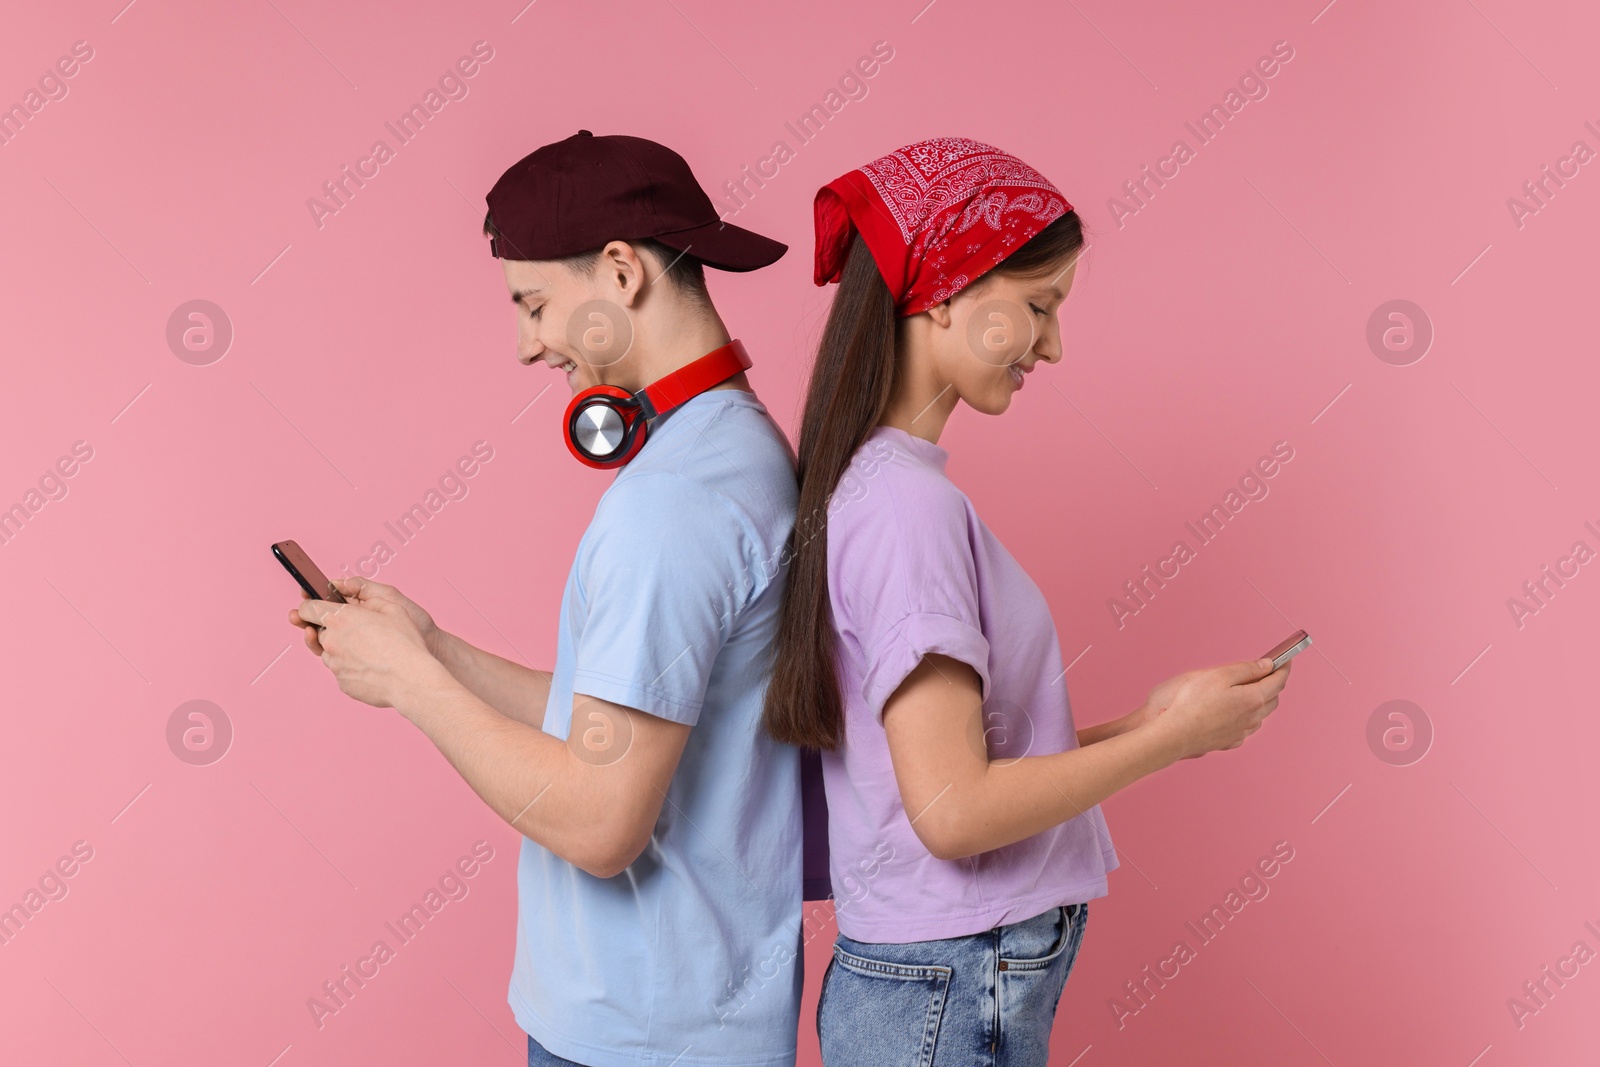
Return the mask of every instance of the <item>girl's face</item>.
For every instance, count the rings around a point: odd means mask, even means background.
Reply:
[[[985,414],[1000,414],[1008,408],[1012,397],[1039,363],[1059,363],[1062,353],[1058,311],[1072,285],[1078,257],[1074,255],[1047,273],[1026,277],[991,272],[947,302],[947,326],[935,332],[936,375],[969,406]]]

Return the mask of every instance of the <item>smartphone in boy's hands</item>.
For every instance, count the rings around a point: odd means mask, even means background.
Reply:
[[[345,599],[321,570],[294,540],[286,540],[271,545],[273,554],[297,582],[307,597],[336,603],[346,603]]]

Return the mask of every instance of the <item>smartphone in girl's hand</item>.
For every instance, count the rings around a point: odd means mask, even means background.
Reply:
[[[1268,652],[1264,654],[1262,658],[1271,658],[1274,672],[1313,643],[1308,633],[1302,629],[1296,631]]]

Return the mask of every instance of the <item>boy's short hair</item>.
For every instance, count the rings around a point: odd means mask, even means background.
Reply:
[[[654,280],[667,276],[677,290],[694,302],[709,305],[710,299],[703,263],[689,252],[681,252],[654,238],[639,238],[625,241],[638,251],[643,250],[658,263],[659,271]],[[576,272],[590,269],[599,257],[601,249],[596,249],[555,260]],[[486,213],[482,232],[489,237],[498,239],[502,236],[495,224],[492,213]]]

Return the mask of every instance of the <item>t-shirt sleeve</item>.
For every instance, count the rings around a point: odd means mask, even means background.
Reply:
[[[676,474],[651,472],[619,481],[603,496],[582,552],[578,576],[587,614],[575,640],[573,690],[676,722],[692,726],[698,719],[714,661],[729,636],[739,612],[758,594],[762,569],[749,562],[754,538],[733,505],[693,480]]]
[[[873,488],[862,500],[844,503],[830,522],[830,562],[839,628],[858,646],[865,666],[860,696],[880,721],[887,700],[927,654],[937,653],[965,662],[977,672],[985,699],[990,692],[989,644],[982,630],[976,569],[971,547],[965,498],[945,479],[911,478]]]

